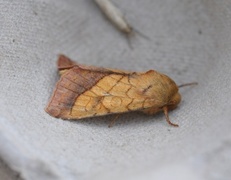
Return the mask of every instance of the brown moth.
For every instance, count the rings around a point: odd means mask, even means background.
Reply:
[[[131,111],[141,111],[147,114],[152,115],[158,112],[163,111],[169,124],[175,126],[179,126],[170,122],[168,115],[168,111],[176,108],[181,100],[181,96],[178,91],[178,87],[174,81],[167,76],[156,71],[152,70],[145,72],[133,72],[110,69],[96,67],[83,65],[76,63],[63,55],[60,55],[58,62],[58,67],[61,77],[57,83],[52,96],[45,110],[51,116],[63,119],[79,119],[96,116],[101,116],[116,113],[123,113]]]

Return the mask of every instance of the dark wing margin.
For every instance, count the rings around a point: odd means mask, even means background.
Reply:
[[[78,67],[84,70],[87,70],[97,72],[112,74],[118,74],[125,75],[132,74],[132,72],[127,72],[119,70],[113,69],[102,68],[102,67],[91,66],[80,64],[71,60],[71,59],[64,55],[60,54],[57,61],[57,67],[59,71],[67,70],[72,68],[74,67]]]

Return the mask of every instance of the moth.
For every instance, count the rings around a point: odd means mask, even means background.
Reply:
[[[146,114],[152,115],[162,111],[165,115],[167,122],[173,126],[179,126],[173,123],[169,120],[168,111],[175,109],[181,100],[181,95],[179,94],[178,87],[174,81],[169,77],[154,70],[150,70],[146,72],[134,72],[103,68],[92,66],[88,66],[76,63],[64,55],[60,55],[57,64],[59,72],[61,76],[57,83],[52,95],[45,110],[49,114],[54,117],[64,119],[81,119],[96,116],[102,116],[110,114],[130,112],[131,111],[140,111]]]
[[[150,40],[150,38],[136,29],[130,25],[120,10],[109,0],[95,0],[96,3],[104,14],[115,27],[127,37],[128,44],[131,49],[133,49],[132,43],[130,38],[134,36],[136,34],[140,35],[140,37],[142,37],[147,40]]]
[[[122,32],[126,34],[131,34],[133,32],[133,28],[132,28],[124,17],[121,11],[109,0],[95,0],[96,3],[108,19]]]

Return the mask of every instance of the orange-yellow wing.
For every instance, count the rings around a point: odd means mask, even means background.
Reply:
[[[77,65],[65,70],[57,84],[55,89],[46,109],[46,112],[52,116],[64,119],[79,119],[94,116],[100,116],[113,113],[120,113],[138,110],[144,110],[154,106],[161,106],[162,101],[158,99],[158,94],[154,91],[155,87],[153,86],[158,86],[159,81],[155,80],[155,76],[160,76],[160,74],[152,70],[145,73],[133,73],[122,71],[113,70],[89,66]]]

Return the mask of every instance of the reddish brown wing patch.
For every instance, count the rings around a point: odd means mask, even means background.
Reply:
[[[59,57],[57,63],[58,70],[70,69],[71,68],[75,66],[76,64],[76,63],[64,55],[59,55]]]
[[[46,108],[46,112],[52,116],[61,118],[65,119],[68,118],[72,108],[77,98],[83,93],[88,90],[96,84],[99,80],[108,75],[107,73],[95,72],[83,69],[82,69],[77,66],[78,67],[74,67],[63,74],[57,84],[54,91],[50,101],[47,107]]]

